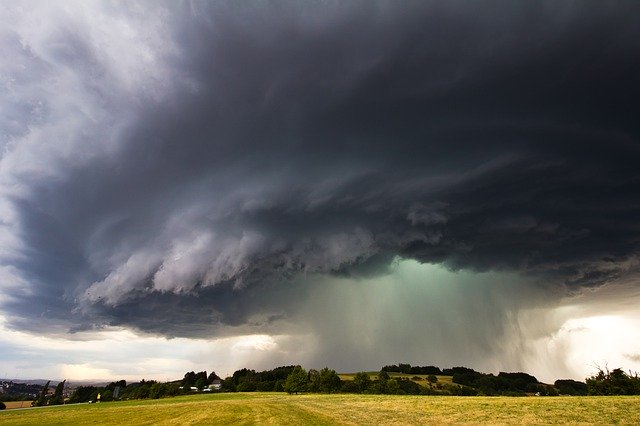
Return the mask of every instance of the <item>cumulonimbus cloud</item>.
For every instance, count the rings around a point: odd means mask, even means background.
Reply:
[[[0,70],[3,96],[0,212],[2,306],[15,326],[30,329],[58,326],[69,329],[118,324],[168,335],[185,335],[252,323],[258,314],[265,325],[287,315],[288,307],[273,299],[267,316],[251,298],[273,285],[274,292],[305,275],[377,276],[397,257],[477,271],[510,271],[577,288],[602,284],[636,269],[639,235],[636,216],[640,208],[638,107],[640,63],[631,53],[638,49],[637,5],[629,3],[615,10],[594,2],[581,5],[552,3],[476,5],[468,2],[368,3],[345,5],[276,5],[190,2],[117,6],[90,2],[51,7],[41,2],[30,12],[6,4],[0,43],[5,57]]]

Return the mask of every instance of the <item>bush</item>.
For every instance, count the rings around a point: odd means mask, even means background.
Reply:
[[[4,402],[0,401],[0,410],[2,410],[6,409],[6,404],[5,406]]]
[[[353,381],[344,381],[342,385],[341,390],[342,392],[347,393],[360,393],[360,389],[357,384]]]
[[[422,387],[416,383],[410,380],[406,379],[399,379],[398,382],[399,388],[406,394],[411,394],[416,395],[421,393],[421,391]]]
[[[636,395],[640,394],[640,378],[636,374],[632,376],[626,374],[621,368],[617,368],[611,371],[607,371],[599,370],[598,374],[585,380],[589,395]]]
[[[588,390],[586,383],[581,382],[569,379],[565,379],[563,380],[557,380],[554,382],[554,386],[560,394],[567,395],[587,395]]]

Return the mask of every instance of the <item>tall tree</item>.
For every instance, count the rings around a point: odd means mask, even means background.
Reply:
[[[40,395],[38,397],[32,404],[34,406],[42,406],[46,405],[47,401],[47,395],[50,382],[51,381],[47,381],[47,382],[41,391]]]
[[[213,371],[212,371],[207,378],[207,384],[212,384],[214,380],[221,380],[221,378]]]
[[[341,384],[341,379],[334,370],[333,370],[326,367],[319,371],[318,380],[318,391],[326,393],[336,392],[340,390]]]
[[[53,395],[50,399],[48,405],[60,405],[64,404],[64,399],[63,392],[66,381],[67,380],[64,380],[57,385]]]
[[[369,388],[371,384],[371,380],[368,373],[364,372],[358,372],[355,376],[353,380],[354,384],[356,387],[359,393],[363,393],[370,389]]]
[[[308,376],[306,371],[299,365],[294,368],[292,372],[288,375],[284,385],[284,390],[290,394],[295,393],[303,392],[307,390],[308,380]]]

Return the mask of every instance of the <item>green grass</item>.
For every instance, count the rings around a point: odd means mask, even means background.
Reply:
[[[307,425],[360,424],[476,423],[529,424],[571,423],[576,424],[640,424],[640,397],[452,397],[428,396],[354,395],[345,394],[327,395],[289,395],[277,393],[239,393],[187,396],[154,400],[72,405],[0,412],[0,425],[15,425],[70,424],[76,425],[99,424],[111,425],[132,424],[190,425],[203,424],[303,424]]]

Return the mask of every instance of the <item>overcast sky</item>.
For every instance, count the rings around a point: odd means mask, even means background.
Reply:
[[[178,379],[188,370],[213,370],[224,376],[241,367],[260,369],[291,363],[346,371],[373,370],[397,362],[445,367],[463,365],[489,372],[524,370],[544,380],[594,374],[596,365],[640,370],[640,37],[639,1],[566,1],[212,2],[0,1],[0,377]]]

